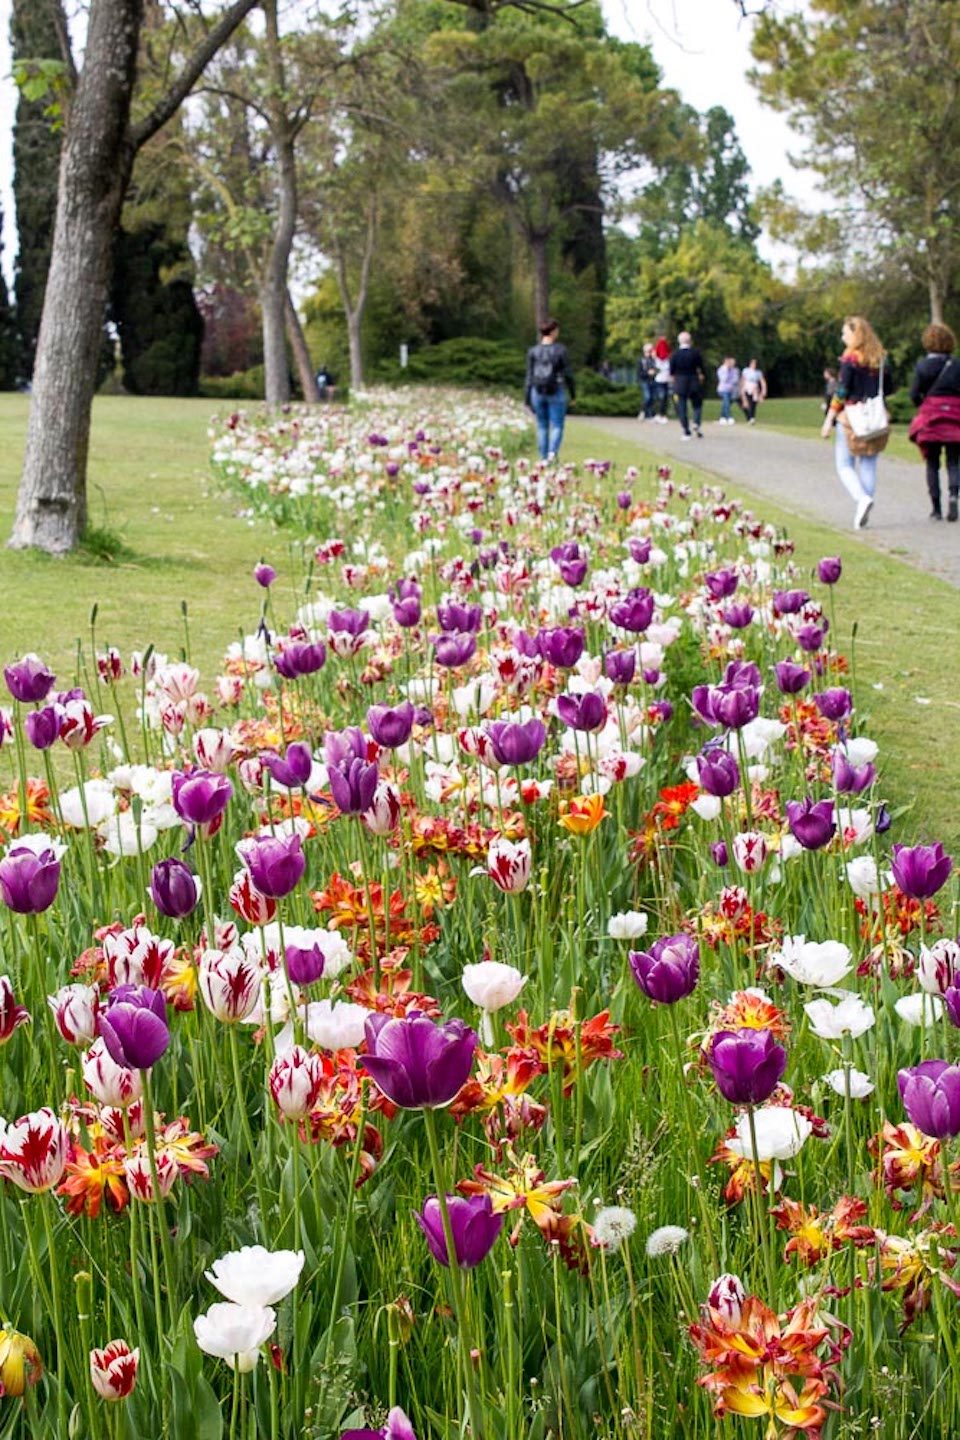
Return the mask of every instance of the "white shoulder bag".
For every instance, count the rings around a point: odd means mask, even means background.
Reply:
[[[862,440],[871,440],[879,437],[889,431],[889,422],[883,396],[883,377],[884,363],[881,359],[878,395],[860,402],[845,404],[843,413],[853,435]]]

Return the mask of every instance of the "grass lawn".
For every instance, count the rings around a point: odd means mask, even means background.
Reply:
[[[110,561],[88,552],[59,560],[0,549],[0,583],[7,601],[2,629],[2,660],[33,648],[65,679],[71,675],[78,638],[88,640],[91,608],[98,605],[98,644],[116,644],[124,655],[149,643],[174,656],[185,642],[181,602],[188,604],[191,656],[210,680],[227,643],[256,624],[259,598],[250,576],[254,563],[265,553],[281,570],[286,539],[239,516],[234,500],[216,493],[209,481],[207,425],[214,408],[209,401],[103,398],[96,404],[91,458],[90,523],[111,532],[123,546]],[[860,706],[870,732],[881,745],[894,803],[912,808],[901,834],[940,839],[960,853],[960,809],[955,758],[960,751],[960,708],[951,671],[956,651],[956,590],[827,527],[785,516],[765,501],[757,501],[757,513],[787,529],[796,542],[798,567],[808,574],[820,555],[842,553],[845,573],[837,592],[839,645],[855,657]],[[9,534],[17,486],[28,402],[21,396],[0,396],[0,534]],[[602,455],[620,467],[657,458],[627,441],[610,441],[585,420],[571,423],[563,455],[570,460]],[[765,421],[795,412],[800,419],[805,401],[770,401]],[[857,637],[851,648],[851,627],[857,621]],[[806,430],[817,428],[816,412]]]

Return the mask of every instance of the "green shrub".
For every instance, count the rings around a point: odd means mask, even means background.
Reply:
[[[886,405],[891,417],[892,423],[897,424],[909,424],[916,412],[916,408],[913,404],[907,389],[899,389],[885,397]]]
[[[637,386],[613,386],[606,382],[607,390],[591,393],[592,389],[584,386],[578,377],[577,382],[577,400],[574,412],[581,415],[590,415],[606,417],[636,417],[642,407],[643,401],[642,393]]]
[[[204,376],[199,383],[199,392],[201,397],[215,400],[228,399],[263,401],[265,392],[264,385],[264,367],[261,365],[224,377]]]
[[[397,362],[381,363],[375,370],[375,378],[395,383],[427,383],[474,387],[487,387],[507,391],[521,392],[524,384],[526,361],[525,352],[511,343],[472,337],[460,337],[410,352],[408,367],[402,370]]]

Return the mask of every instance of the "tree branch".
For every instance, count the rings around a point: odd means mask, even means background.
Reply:
[[[148,141],[172,118],[218,51],[257,4],[259,0],[234,0],[234,2],[207,34],[186,62],[178,78],[157,104],[131,131],[131,144],[135,153]]]

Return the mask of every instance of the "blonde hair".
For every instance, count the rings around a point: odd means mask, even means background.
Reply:
[[[867,319],[859,315],[851,315],[846,317],[844,324],[853,331],[853,340],[851,348],[859,363],[869,369],[878,369],[886,353],[878,337]]]

